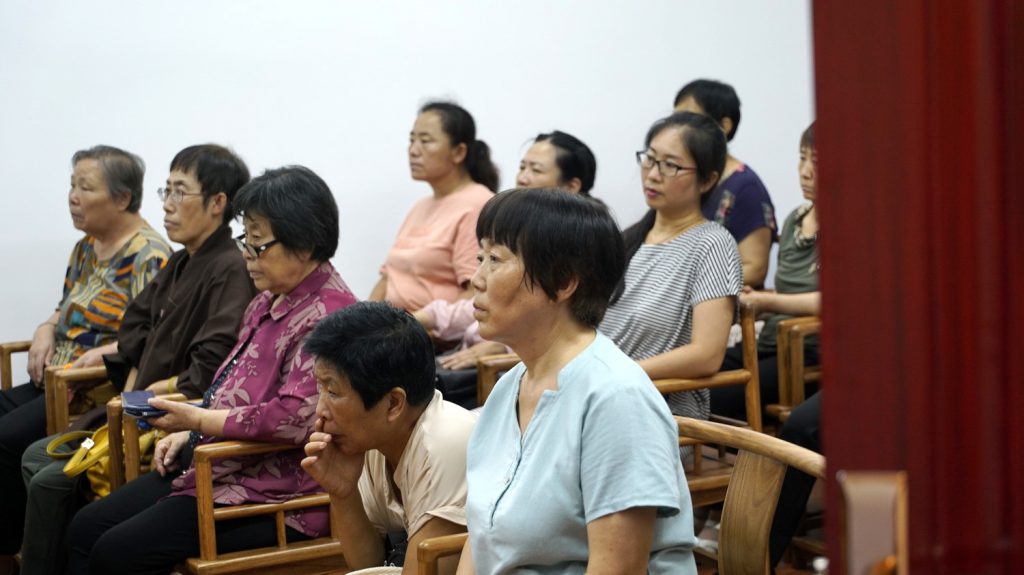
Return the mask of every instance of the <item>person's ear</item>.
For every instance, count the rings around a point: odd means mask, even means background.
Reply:
[[[557,291],[556,296],[556,301],[561,302],[569,300],[578,288],[579,284],[579,279],[574,276],[567,284],[567,285]]]
[[[579,194],[582,188],[582,182],[579,177],[575,177],[570,180],[566,182],[560,186],[566,190],[576,194]]]
[[[719,174],[716,172],[712,172],[710,176],[706,182],[700,185],[701,195],[707,193],[713,189],[719,182]]]
[[[466,143],[461,143],[451,148],[451,157],[453,164],[458,165],[462,164],[466,161],[468,150]]]
[[[396,421],[404,412],[408,406],[406,391],[400,387],[395,387],[388,392],[383,401],[387,401],[387,420],[390,422]]]
[[[222,219],[223,214],[227,207],[227,195],[223,192],[219,192],[207,198],[206,199],[206,206],[210,213],[218,217],[218,219]]]
[[[728,117],[723,117],[718,122],[728,139],[729,135],[732,133],[734,126],[733,120]]]

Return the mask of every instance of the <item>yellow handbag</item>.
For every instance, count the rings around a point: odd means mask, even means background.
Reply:
[[[68,477],[76,477],[85,472],[92,490],[99,499],[111,493],[109,472],[110,466],[108,426],[105,424],[93,432],[77,431],[65,433],[52,440],[47,446],[47,453],[55,459],[69,459],[63,470]],[[140,454],[147,454],[161,434],[158,430],[153,429],[141,434],[139,434]],[[57,452],[59,446],[79,440],[83,440],[76,452]]]

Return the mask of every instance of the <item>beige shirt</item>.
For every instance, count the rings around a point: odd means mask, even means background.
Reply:
[[[389,481],[385,458],[378,450],[366,452],[364,469],[359,481],[359,488],[368,518],[380,533],[405,529],[410,538],[430,519],[436,517],[461,525],[466,525],[465,504],[467,491],[466,476],[466,455],[468,442],[478,415],[443,399],[441,393],[435,390],[434,396],[418,421],[394,473],[393,482]]]

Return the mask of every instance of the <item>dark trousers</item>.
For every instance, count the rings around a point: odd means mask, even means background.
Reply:
[[[21,547],[25,515],[26,491],[21,472],[22,454],[31,443],[45,436],[46,424],[44,392],[30,383],[17,386],[0,393],[0,495],[0,555],[14,555]]]
[[[809,497],[815,482],[815,478],[790,467],[785,476],[770,534],[770,564],[774,567],[778,563],[800,524]],[[779,437],[784,440],[819,453],[821,452],[820,429],[821,403],[821,393],[817,392],[794,410],[781,429]]]
[[[743,386],[734,385],[726,387],[711,389],[711,413],[718,415],[740,420],[746,420],[745,394]],[[764,352],[758,351],[758,369],[761,405],[763,409],[767,404],[777,403],[779,398],[778,387],[778,365],[775,350]],[[722,371],[743,368],[742,348],[738,345],[727,349],[721,368]],[[817,346],[806,346],[804,354],[805,366],[819,364]]]
[[[164,478],[154,471],[127,484],[106,497],[83,507],[73,519],[69,529],[70,552],[68,573],[74,575],[91,573],[111,575],[124,574],[167,574],[179,562],[199,554],[198,517],[195,498],[190,496],[169,496],[174,473]],[[275,525],[272,516],[262,516],[217,523],[217,551],[223,553],[252,548],[276,545]],[[306,535],[286,527],[288,541],[306,539]]]

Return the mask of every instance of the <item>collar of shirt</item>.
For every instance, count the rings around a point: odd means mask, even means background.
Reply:
[[[332,276],[334,272],[333,265],[329,262],[323,262],[297,286],[287,294],[279,305],[272,307],[275,295],[268,292],[262,292],[258,297],[260,299],[252,319],[258,324],[260,318],[269,313],[270,317],[276,321],[286,316],[289,312],[302,304],[305,300],[318,291]]]

